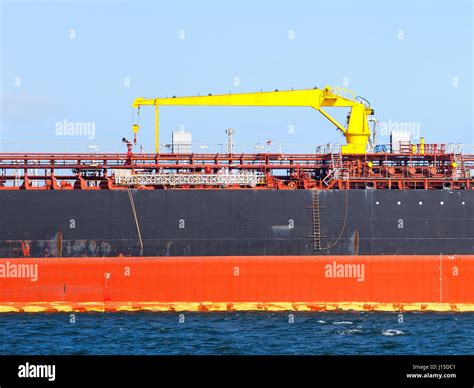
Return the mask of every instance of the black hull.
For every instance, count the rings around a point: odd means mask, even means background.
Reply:
[[[474,191],[424,190],[376,190],[320,191],[316,200],[311,190],[132,190],[133,202],[126,190],[72,191],[23,191],[0,191],[0,257],[58,257],[99,256],[253,256],[276,255],[397,255],[472,254],[474,250]],[[320,238],[313,233],[319,224]],[[319,212],[319,221],[313,210],[316,205]],[[137,209],[135,218],[132,204]],[[138,229],[141,235],[141,246]]]

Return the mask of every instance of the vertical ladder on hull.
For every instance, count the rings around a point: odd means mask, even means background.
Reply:
[[[313,225],[313,236],[314,250],[321,250],[321,244],[320,221],[320,217],[319,194],[319,190],[313,190],[312,193],[312,203]]]

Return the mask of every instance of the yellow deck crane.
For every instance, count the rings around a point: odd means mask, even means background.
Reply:
[[[140,106],[155,106],[155,143],[156,153],[159,153],[159,106],[262,106],[311,107],[317,110],[339,129],[345,137],[347,144],[342,146],[342,154],[365,154],[370,136],[369,117],[375,113],[366,100],[357,98],[354,93],[345,89],[326,86],[322,89],[315,88],[313,89],[264,92],[237,94],[229,94],[201,96],[158,98],[135,98],[132,107],[138,109],[138,118]],[[327,113],[322,107],[341,107],[350,108],[346,128]],[[133,125],[133,130],[135,137],[139,129],[139,123]]]

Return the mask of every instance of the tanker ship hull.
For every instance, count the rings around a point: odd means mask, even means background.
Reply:
[[[154,256],[190,257],[232,256],[397,255],[438,255],[469,254],[474,252],[474,191],[426,190],[328,190],[324,191],[302,190],[178,190],[173,190],[21,191],[0,191],[2,207],[0,230],[0,257],[11,258]]]
[[[0,232],[0,311],[167,310],[242,310],[263,309],[306,310],[344,309],[371,310],[474,310],[474,192],[470,190],[240,190],[125,190],[0,190],[2,206]]]

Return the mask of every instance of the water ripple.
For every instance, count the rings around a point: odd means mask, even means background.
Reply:
[[[125,312],[121,313],[75,313],[75,323],[70,323],[70,314],[0,314],[0,331],[3,335],[0,344],[0,354],[23,355],[29,354],[50,355],[81,354],[106,355],[211,354],[231,355],[242,354],[254,355],[265,354],[313,354],[317,355],[346,354],[474,354],[474,313],[404,313],[402,323],[398,313],[366,312],[307,312],[278,312],[236,312],[184,313],[184,324],[179,313]]]

